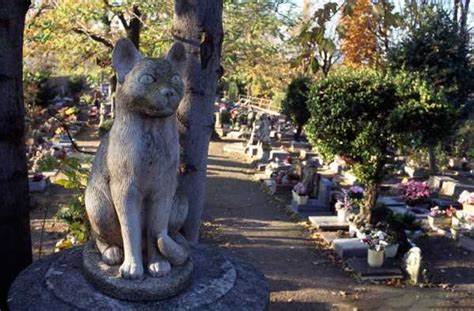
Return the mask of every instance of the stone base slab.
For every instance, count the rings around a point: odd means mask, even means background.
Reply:
[[[191,259],[194,266],[193,274],[189,286],[177,295],[168,299],[143,302],[137,302],[117,299],[103,293],[86,280],[83,270],[83,247],[78,247],[40,259],[32,264],[17,277],[10,290],[7,303],[11,311],[22,310],[190,310],[264,310],[268,307],[269,299],[269,289],[264,276],[251,265],[226,255],[220,249],[200,244],[192,249]]]
[[[84,276],[100,291],[109,296],[124,300],[135,301],[151,301],[169,298],[174,296],[188,287],[191,281],[193,266],[192,261],[188,260],[184,265],[173,267],[171,271],[168,275],[161,277],[153,277],[149,275],[145,269],[144,277],[138,280],[130,280],[121,278],[119,270],[120,265],[110,266],[104,263],[101,258],[101,255],[93,242],[89,242],[84,246],[83,255],[83,268]],[[58,271],[63,270],[59,260],[53,267]],[[62,282],[60,279],[55,281]]]

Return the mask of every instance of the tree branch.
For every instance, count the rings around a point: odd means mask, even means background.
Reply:
[[[123,12],[119,13],[121,14],[117,14],[117,15],[121,22],[125,30],[128,30],[129,28],[129,24],[125,18]]]
[[[88,37],[92,40],[98,42],[102,44],[108,48],[112,50],[113,48],[114,47],[112,42],[111,42],[107,39],[97,34],[92,33],[82,28],[74,27],[73,26],[72,31],[75,32],[75,33],[84,35]]]

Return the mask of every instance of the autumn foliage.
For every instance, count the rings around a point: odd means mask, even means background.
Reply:
[[[377,55],[377,40],[376,35],[372,28],[375,22],[373,19],[372,10],[372,5],[369,0],[353,0],[348,3],[347,8],[341,20],[341,24],[343,31],[343,38],[341,46],[341,49],[344,55],[344,63],[349,66],[354,67],[358,67],[364,65],[373,65],[376,63]]]

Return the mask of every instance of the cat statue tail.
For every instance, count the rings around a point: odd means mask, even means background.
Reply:
[[[189,257],[190,249],[188,241],[181,235],[180,231],[186,220],[188,213],[188,201],[186,196],[182,191],[177,191],[173,201],[169,224],[168,235],[159,238],[157,242],[160,252],[169,260],[172,265],[177,266],[184,264]]]

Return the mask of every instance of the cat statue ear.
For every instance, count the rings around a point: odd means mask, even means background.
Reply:
[[[137,63],[143,58],[132,42],[127,38],[122,38],[116,42],[112,55],[112,62],[113,66],[117,73],[118,81],[119,83],[123,83],[125,79],[126,74],[128,74],[135,65]]]
[[[167,55],[166,59],[170,62],[171,62],[173,66],[180,67],[186,60],[186,52],[185,48],[183,44],[179,42],[175,42],[170,49]]]

